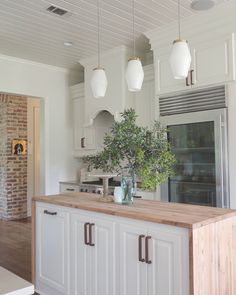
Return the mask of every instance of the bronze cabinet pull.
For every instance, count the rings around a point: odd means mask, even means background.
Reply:
[[[144,235],[139,235],[138,242],[138,253],[139,261],[141,262],[145,262],[145,260],[142,256],[142,239],[146,236]]]
[[[193,76],[194,70],[191,70],[190,73],[190,77],[191,85],[194,85],[195,84],[193,80]]]
[[[67,191],[75,191],[75,189],[71,188],[66,188]]]
[[[95,244],[91,241],[93,241],[92,232],[92,228],[95,224],[94,223],[90,223],[89,226],[89,245],[91,246],[95,246]]]
[[[81,140],[81,148],[85,148],[85,137],[82,137]]]
[[[90,245],[89,241],[88,240],[87,232],[87,228],[90,223],[88,223],[88,222],[84,224],[84,241],[85,245]]]
[[[149,260],[149,243],[148,242],[151,238],[151,236],[147,236],[145,239],[145,261],[147,264],[151,264],[152,262],[153,261]]]
[[[188,72],[188,77],[187,75],[185,82],[186,80],[186,86],[190,86],[191,84],[189,82],[189,74]]]
[[[51,212],[47,210],[44,210],[44,214],[51,215],[55,215],[53,216],[57,215],[57,212]]]

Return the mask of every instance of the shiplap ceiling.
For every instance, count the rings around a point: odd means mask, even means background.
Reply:
[[[4,54],[17,57],[44,63],[69,68],[74,68],[79,60],[85,57],[96,54],[97,50],[97,0],[0,0],[0,54]],[[101,28],[101,45],[103,51],[123,44],[130,46],[132,35],[132,0],[100,0]],[[143,32],[159,27],[177,20],[177,0],[135,0],[135,33],[139,47],[146,48],[148,43],[142,35]],[[70,12],[68,16],[61,16],[53,15],[45,10],[52,4],[65,9]],[[181,17],[187,17],[196,12],[191,10],[190,6],[191,0],[181,0]],[[75,45],[72,47],[64,47],[63,41],[71,41]],[[216,0],[217,5],[228,1],[224,0]]]

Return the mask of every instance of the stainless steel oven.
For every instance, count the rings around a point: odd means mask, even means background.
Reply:
[[[80,184],[80,192],[85,192],[92,193],[100,195],[103,194],[103,183],[102,179],[98,180],[90,181],[85,181],[81,183]],[[110,195],[112,195],[114,194],[114,190],[116,186],[120,186],[120,181],[116,181],[112,179],[109,179],[109,184],[108,191]]]

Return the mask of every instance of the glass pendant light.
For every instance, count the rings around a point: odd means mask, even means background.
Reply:
[[[141,90],[144,77],[144,72],[142,66],[141,59],[136,56],[135,55],[135,33],[134,26],[135,22],[134,17],[134,0],[133,0],[132,5],[133,25],[133,57],[132,57],[129,59],[126,71],[126,79],[128,87],[128,90],[132,92],[137,92]]]
[[[93,71],[91,79],[91,85],[93,96],[96,98],[101,98],[105,96],[106,91],[108,82],[107,81],[105,70],[105,69],[101,67],[100,62],[100,17],[99,0],[97,0],[97,12],[98,32],[98,41],[97,39],[98,47],[98,65],[97,67],[93,69]]]
[[[187,41],[183,39],[181,39],[180,22],[180,0],[178,0],[178,20],[179,38],[173,42],[173,46],[170,58],[170,63],[173,74],[175,79],[185,79],[188,75],[191,63],[191,56]]]

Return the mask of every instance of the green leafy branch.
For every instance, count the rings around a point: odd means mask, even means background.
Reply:
[[[169,144],[167,140],[166,130],[157,120],[150,129],[136,125],[136,121],[137,115],[133,109],[127,109],[121,115],[123,119],[119,122],[114,122],[112,127],[110,133],[105,135],[104,140],[104,149],[95,155],[87,156],[83,158],[84,162],[88,164],[89,168],[101,169],[105,172],[115,172],[119,174],[124,174],[125,170],[128,170],[130,174],[139,178],[143,189],[148,190],[153,190],[159,184],[166,181],[169,176],[173,175],[173,165],[175,162],[175,156],[171,153]]]

